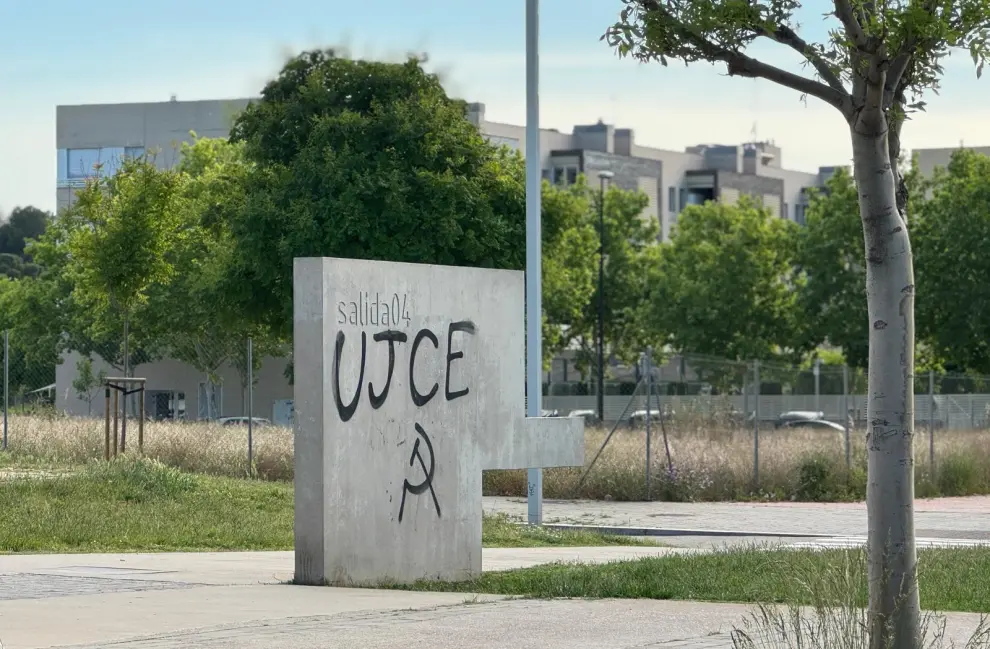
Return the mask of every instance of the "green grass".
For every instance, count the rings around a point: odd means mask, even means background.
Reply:
[[[216,550],[291,550],[293,546],[293,490],[290,484],[188,474],[149,460],[122,459],[109,463],[97,462],[70,474],[52,478],[41,472],[34,477],[0,478],[0,552],[92,552]],[[561,532],[515,525],[507,517],[495,516],[483,520],[483,545],[491,547],[642,545],[634,539],[577,532]]]
[[[453,583],[423,581],[412,585],[390,587],[417,590],[496,594],[543,598],[643,598],[668,600],[694,600],[715,602],[816,604],[822,590],[821,582],[842,583],[843,587],[833,589],[837,597],[848,597],[849,588],[859,592],[855,599],[858,605],[865,605],[867,588],[865,554],[862,550],[824,551],[796,550],[751,547],[746,549],[720,551],[713,554],[674,555],[600,564],[552,564],[504,572],[486,573],[475,580]],[[923,550],[919,554],[919,574],[923,607],[930,610],[949,611],[990,611],[990,550],[976,548]]]

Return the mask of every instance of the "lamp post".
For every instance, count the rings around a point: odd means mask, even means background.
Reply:
[[[599,257],[598,290],[597,348],[598,391],[597,402],[598,418],[600,422],[604,423],[604,296],[604,265],[605,243],[604,208],[606,182],[614,177],[614,173],[609,171],[600,171],[598,175],[600,183],[599,218],[599,238],[600,242]]]
[[[526,134],[525,155],[526,177],[526,313],[527,417],[540,417],[542,407],[542,306],[541,283],[542,279],[541,258],[542,253],[541,216],[541,185],[542,181],[540,147],[539,108],[539,70],[538,47],[539,23],[538,0],[526,0],[525,17],[526,96]],[[532,525],[542,524],[543,485],[541,468],[530,468],[527,472],[528,523]]]

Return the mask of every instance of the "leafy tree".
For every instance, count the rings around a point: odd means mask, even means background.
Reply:
[[[742,361],[757,359],[766,361],[794,357],[781,345],[792,339],[798,315],[794,289],[793,258],[797,226],[793,222],[776,217],[744,196],[736,206],[709,202],[702,206],[690,206],[680,215],[668,241],[661,245],[651,271],[650,284],[653,290],[645,318],[680,353],[716,355]]]
[[[580,335],[585,320],[588,306],[592,301],[596,289],[598,236],[591,217],[594,207],[593,195],[582,175],[575,184],[563,188],[544,181],[542,191],[542,223],[543,253],[542,264],[543,350],[544,362],[548,364],[555,356],[568,347],[574,336]]]
[[[98,388],[102,386],[107,376],[106,372],[102,369],[96,373],[93,372],[93,363],[91,358],[87,357],[79,358],[76,367],[76,377],[71,384],[76,393],[77,397],[87,403],[87,414],[92,416],[92,403],[98,394]]]
[[[826,184],[825,190],[812,192],[807,211],[807,226],[799,231],[797,242],[797,260],[804,277],[799,290],[799,302],[803,316],[799,347],[807,349],[826,343],[842,348],[846,362],[857,368],[866,368],[868,360],[869,335],[866,293],[866,270],[863,258],[864,240],[855,184],[850,174],[840,169]]]
[[[16,207],[0,227],[0,253],[11,254],[24,258],[26,242],[32,239],[36,239],[42,235],[52,217],[50,213],[32,206]]]
[[[245,143],[247,160],[254,165],[247,178],[245,204],[231,222],[232,258],[225,294],[242,309],[283,336],[291,332],[292,259],[303,256],[330,256],[469,266],[522,268],[524,259],[524,201],[522,165],[518,156],[488,144],[466,118],[466,104],[448,98],[436,77],[426,73],[416,58],[400,64],[348,60],[328,51],[310,51],[289,60],[277,78],[266,85],[259,101],[247,107],[235,122],[231,140]]]
[[[665,64],[671,59],[724,64],[729,75],[766,79],[833,106],[849,126],[865,245],[868,324],[870,328],[868,420],[875,423],[870,430],[868,469],[871,645],[918,648],[922,644],[913,529],[913,399],[911,381],[914,370],[914,275],[906,215],[910,191],[896,165],[900,157],[901,131],[909,112],[923,107],[918,97],[938,86],[944,58],[955,49],[969,50],[980,74],[988,52],[986,36],[990,22],[990,7],[982,0],[895,0],[883,3],[857,0],[834,0],[826,15],[830,22],[824,43],[810,43],[801,36],[796,14],[803,6],[796,0],[770,0],[760,3],[731,0],[701,0],[693,1],[625,0],[619,20],[603,37],[622,54]],[[774,66],[746,54],[750,45],[765,38],[807,62],[817,79]]]
[[[162,354],[190,364],[206,375],[209,387],[210,416],[220,416],[216,390],[220,383],[220,369],[229,362],[239,369],[243,389],[247,384],[246,347],[248,337],[253,337],[257,351],[262,355],[270,351],[275,343],[264,328],[242,313],[225,307],[222,280],[232,257],[229,225],[235,213],[243,208],[245,179],[250,168],[243,158],[243,144],[230,144],[227,140],[198,138],[193,133],[193,144],[183,144],[181,159],[176,171],[179,175],[179,203],[176,235],[164,258],[177,271],[169,281],[156,283],[148,288],[149,298],[141,316],[147,330]],[[261,355],[255,355],[255,370],[260,369]]]
[[[605,260],[603,285],[604,305],[603,329],[606,358],[613,357],[625,362],[635,362],[646,343],[644,322],[640,315],[640,305],[647,296],[647,278],[644,270],[651,248],[656,246],[659,224],[642,216],[649,199],[643,192],[626,190],[613,186],[604,193],[604,246]],[[580,230],[564,229],[551,221],[548,230],[559,229],[572,239],[575,245],[571,252],[572,260],[571,273],[581,278],[582,284],[572,286],[573,293],[567,296],[571,311],[571,324],[562,332],[560,348],[577,346],[579,368],[585,370],[597,364],[596,350],[599,295],[598,273],[600,240],[599,231],[599,213],[601,205],[601,189],[590,187],[581,176],[578,183],[566,190],[580,205]]]
[[[173,274],[173,267],[167,256],[170,247],[182,244],[182,234],[179,230],[178,175],[173,171],[157,169],[150,160],[127,158],[114,176],[98,176],[77,192],[77,202],[57,219],[65,236],[61,253],[64,264],[60,269],[72,284],[70,296],[74,303],[98,316],[87,330],[106,335],[106,331],[99,331],[99,326],[110,324],[114,315],[123,322],[123,355],[127,372],[129,359],[129,324],[138,308],[145,303],[149,287],[156,283],[167,283]]]
[[[990,199],[990,158],[968,150],[960,150],[953,154],[947,169],[937,171],[932,180],[932,198],[924,204],[913,224],[920,296],[918,303],[919,333],[930,342],[936,355],[959,369],[982,374],[990,374],[990,288],[985,280],[990,273],[990,262],[985,249],[985,242],[990,239],[990,215],[986,208]]]
[[[41,290],[40,282],[32,278],[16,281],[7,278],[0,278],[0,329],[9,332],[10,361],[8,366],[11,393],[23,393],[55,383],[55,372],[58,356],[55,351],[57,341],[51,335],[38,335],[39,326],[54,316],[54,305]]]
[[[23,277],[36,277],[40,271],[40,267],[33,263],[29,262],[25,262],[21,255],[9,253],[0,253],[0,274],[1,274],[13,279],[19,279]]]

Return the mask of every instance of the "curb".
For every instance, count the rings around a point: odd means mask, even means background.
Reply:
[[[566,524],[544,524],[540,526],[548,529],[560,531],[586,532],[609,535],[658,537],[677,537],[684,536],[707,537],[720,537],[725,538],[740,537],[795,538],[799,539],[814,538],[822,538],[823,534],[786,532],[764,532],[721,530],[659,528],[641,527],[607,526]]]

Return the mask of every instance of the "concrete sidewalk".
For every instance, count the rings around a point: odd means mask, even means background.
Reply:
[[[250,552],[246,553],[79,555],[13,555],[0,557],[0,641],[5,649],[82,648],[147,649],[286,649],[351,648],[458,649],[468,646],[497,649],[652,648],[711,649],[731,646],[730,631],[742,623],[751,606],[644,600],[513,600],[480,595],[285,586],[292,573],[292,552]],[[560,560],[603,561],[669,553],[671,548],[598,548],[485,549],[485,570],[509,568]],[[948,626],[953,637],[964,641],[977,623],[978,615],[952,615]]]
[[[860,537],[868,534],[865,503],[695,503],[576,501],[544,500],[544,522],[596,526],[651,528],[687,531],[683,534],[663,535],[662,542],[683,547],[704,547],[737,543],[793,543],[799,539],[784,539],[777,535],[800,534],[807,538]],[[990,541],[990,497],[977,497],[916,500],[915,505],[915,527],[918,538]],[[483,504],[485,513],[503,513],[520,520],[526,520],[527,506],[525,498],[501,497],[484,497]],[[701,531],[716,531],[754,534],[747,537],[724,538],[695,533]]]

